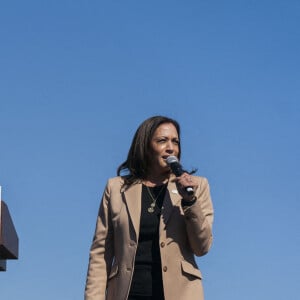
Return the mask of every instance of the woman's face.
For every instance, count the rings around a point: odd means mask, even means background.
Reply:
[[[152,159],[151,172],[154,173],[162,173],[169,172],[169,167],[166,161],[167,157],[171,155],[178,157],[179,151],[179,140],[177,131],[175,126],[171,123],[163,123],[156,129],[153,136],[151,140],[152,155]]]

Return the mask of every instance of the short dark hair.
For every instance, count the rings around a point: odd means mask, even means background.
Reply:
[[[152,150],[150,144],[155,131],[160,125],[166,123],[170,123],[174,125],[176,129],[178,134],[179,144],[179,148],[178,159],[180,159],[181,150],[180,143],[180,127],[179,123],[175,120],[168,117],[162,116],[154,116],[145,120],[138,128],[133,138],[128,154],[126,161],[121,164],[117,170],[117,175],[120,176],[122,172],[127,172],[126,176],[123,176],[125,181],[124,185],[128,187],[134,183],[140,180],[145,179],[148,173],[150,165],[151,159]]]

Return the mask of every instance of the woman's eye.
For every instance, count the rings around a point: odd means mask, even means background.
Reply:
[[[160,139],[159,138],[158,143],[162,143],[165,142],[165,139]]]

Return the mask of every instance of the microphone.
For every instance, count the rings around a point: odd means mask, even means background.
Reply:
[[[176,156],[169,156],[166,160],[167,163],[176,177],[177,177],[181,176],[184,172],[181,165],[178,160]],[[194,193],[194,192],[193,188],[188,186],[189,187],[185,187],[186,192],[190,195],[193,195]]]

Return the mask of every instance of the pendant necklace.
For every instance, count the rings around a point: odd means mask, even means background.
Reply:
[[[157,199],[158,199],[165,187],[165,185],[163,185],[158,194],[155,198],[147,185],[146,187],[148,192],[148,193],[152,200],[152,202],[148,208],[147,210],[149,213],[153,213],[154,211],[154,207],[155,209]]]

